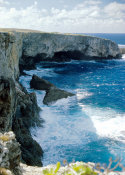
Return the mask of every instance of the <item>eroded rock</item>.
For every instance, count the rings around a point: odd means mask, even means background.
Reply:
[[[23,162],[24,162],[29,165],[38,166],[42,166],[41,158],[42,158],[43,153],[42,149],[39,145],[32,137],[30,133],[30,127],[37,126],[41,126],[42,121],[40,120],[39,111],[40,113],[40,108],[38,107],[35,93],[27,94],[29,93],[24,92],[24,89],[22,92],[22,88],[19,84],[17,88],[16,86],[17,100],[17,107],[14,119],[13,120],[13,130],[16,134],[16,138],[17,140],[21,145],[22,156]]]
[[[39,77],[35,75],[34,76],[33,74],[32,79],[30,82],[31,89],[32,88],[39,90],[46,90],[46,91],[50,89],[51,87],[55,87],[53,84],[46,80]]]
[[[7,79],[7,78],[11,78],[17,80],[19,76],[19,59],[21,58],[22,54],[22,33],[10,32],[1,31],[0,34],[0,76],[2,76]]]
[[[72,59],[80,60],[101,59],[106,59],[119,58],[121,57],[120,52],[118,45],[110,40],[101,38],[84,35],[64,34],[59,33],[55,33],[37,32],[32,31],[28,32],[24,32],[23,35],[23,56],[20,60],[20,66],[25,67],[27,70],[28,64],[28,62],[30,67],[35,65],[36,62],[43,61],[68,61]]]
[[[5,171],[11,170],[15,175],[20,175],[21,173],[19,166],[20,166],[21,155],[20,144],[16,141],[15,136],[13,132],[10,132],[2,134],[0,132],[0,167],[5,169],[2,170]]]
[[[46,94],[43,100],[43,103],[47,105],[60,99],[65,98],[76,95],[74,94],[69,92],[56,88],[50,88],[47,92],[46,90]]]
[[[11,79],[4,79],[2,76],[0,79],[0,132],[4,132],[8,131],[12,128],[12,124],[13,116],[15,112],[16,108],[16,94],[14,81]]]
[[[30,82],[31,89],[32,88],[39,90],[45,90],[46,92],[45,96],[43,100],[43,103],[47,105],[60,99],[69,97],[70,96],[74,96],[75,94],[62,90],[58,88],[54,85],[48,81],[41,78],[35,75],[34,76],[33,74],[32,79]]]

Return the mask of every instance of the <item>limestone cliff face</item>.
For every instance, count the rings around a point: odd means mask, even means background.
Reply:
[[[13,78],[13,80],[14,80],[18,79],[19,75],[19,58],[21,58],[22,54],[22,35],[21,33],[11,32],[0,32],[0,76],[3,76],[5,78]]]
[[[109,40],[99,38],[95,37],[78,35],[64,34],[45,33],[41,33],[32,32],[28,33],[23,33],[23,47],[22,52],[23,50],[23,56],[21,60],[20,61],[20,67],[22,68],[29,69],[34,68],[35,63],[41,61],[47,60],[52,61],[69,61],[72,59],[80,60],[88,59],[86,60],[93,59],[102,59],[119,58],[120,56],[120,52],[117,44]]]
[[[0,68],[0,75],[3,75],[8,77],[12,77],[16,79],[18,78],[19,74],[19,61],[20,63],[20,70],[25,69],[23,68],[29,69],[33,68],[35,62],[47,60],[56,61],[68,61],[71,59],[102,59],[119,58],[120,56],[120,51],[117,44],[109,40],[90,36],[76,35],[70,34],[48,33],[35,31],[21,30],[1,29],[0,32],[0,63],[1,61]]]
[[[77,51],[84,55],[82,56],[93,57],[97,57],[101,58],[104,57],[106,58],[111,57],[116,58],[114,57],[119,57],[119,50],[117,44],[109,40],[95,37],[89,36],[78,35],[68,34],[63,34],[45,33],[26,33],[25,35],[24,33],[23,46],[23,55],[25,56],[29,56],[34,57],[40,54],[46,55],[46,57],[53,58],[55,54],[55,53],[62,52],[72,52]]]
[[[42,165],[41,161],[42,153],[43,153],[41,148],[37,143],[37,142],[33,140],[29,130],[29,128],[37,123],[39,118],[39,109],[37,104],[36,95],[34,94],[29,94],[25,91],[23,87],[20,86],[18,82],[19,74],[19,59],[21,58],[22,54],[22,46],[23,40],[22,33],[17,32],[5,31],[1,31],[0,34],[0,132],[7,132],[11,130],[13,130],[15,133],[17,140],[21,143],[22,158],[24,162],[26,162],[31,159],[31,160],[35,160],[33,158],[35,154],[34,152],[33,152],[36,148],[37,152],[35,161],[30,161],[29,164],[32,165],[37,165],[41,166]],[[29,152],[27,149],[30,148]],[[24,142],[25,140],[25,144],[23,144]],[[31,148],[29,147],[32,146]]]

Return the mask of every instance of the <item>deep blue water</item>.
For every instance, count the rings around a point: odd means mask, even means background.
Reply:
[[[24,71],[29,75],[20,77],[20,82],[26,87],[29,92],[36,91],[39,106],[42,108],[41,116],[45,121],[43,124],[43,128],[32,128],[31,132],[33,136],[40,144],[44,151],[43,164],[45,165],[59,161],[63,161],[65,158],[69,163],[73,160],[78,161],[108,163],[110,158],[123,157],[122,163],[125,165],[125,59],[120,60],[94,61],[72,61],[67,63],[43,62],[39,63],[36,70]],[[50,81],[58,87],[76,94],[76,96],[65,99],[59,100],[49,106],[43,105],[42,100],[46,92],[30,89],[29,83],[33,74],[35,74]]]
[[[113,41],[117,43],[118,44],[125,45],[125,33],[116,33],[118,34],[114,33],[115,34],[111,33],[89,33],[87,34],[86,32],[87,35],[99,37],[112,40]]]

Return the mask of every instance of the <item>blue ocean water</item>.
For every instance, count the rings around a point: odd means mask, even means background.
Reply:
[[[62,63],[50,62],[42,62],[38,64],[36,70],[24,71],[29,75],[20,77],[20,82],[26,87],[29,92],[36,92],[39,106],[42,108],[41,117],[44,119],[43,128],[32,128],[31,131],[32,135],[39,143],[44,150],[43,165],[54,163],[58,161],[62,162],[65,158],[68,162],[77,161],[108,163],[111,156],[114,159],[118,157],[123,158],[122,162],[125,167],[125,59],[120,60],[90,61],[74,61]],[[48,106],[44,105],[42,102],[45,92],[31,89],[29,83],[33,74],[35,74],[43,78],[48,80],[60,88],[75,93],[75,96],[60,100]]]
[[[118,44],[125,45],[125,33],[116,33],[118,34],[114,33],[115,34],[111,33],[87,33],[89,34],[85,33],[87,35],[99,37],[112,40],[113,41],[117,43]]]

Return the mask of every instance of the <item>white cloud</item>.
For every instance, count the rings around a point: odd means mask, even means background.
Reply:
[[[53,7],[49,10],[43,9],[39,9],[38,5],[36,0],[33,5],[30,6],[23,9],[21,8],[18,10],[14,8],[8,8],[5,6],[1,6],[0,9],[0,27],[19,28],[24,28],[33,29],[53,32],[51,31],[66,32],[75,32],[79,33],[86,32],[124,32],[125,26],[125,4],[116,3],[116,2],[111,3],[106,6],[102,8],[101,7],[101,2],[99,1],[89,0],[91,1],[83,1],[83,3],[79,4],[75,7],[70,10],[66,9],[57,9]],[[4,0],[0,0],[1,3]]]
[[[9,2],[4,0],[0,0],[0,6],[5,5],[9,5]]]
[[[109,4],[104,8],[104,11],[108,17],[116,18],[120,18],[118,19],[123,18],[125,19],[125,4],[121,4],[116,2],[113,2]]]

